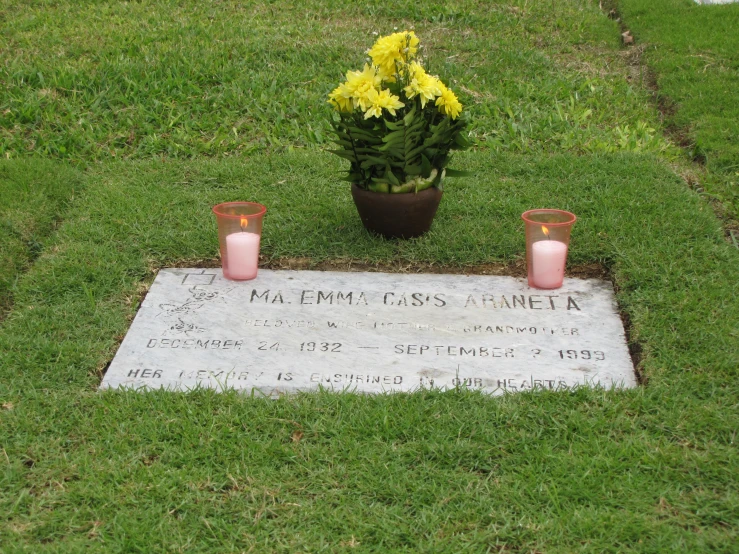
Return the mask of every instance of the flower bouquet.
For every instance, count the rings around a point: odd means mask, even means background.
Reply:
[[[418,55],[419,40],[413,31],[403,31],[379,38],[368,52],[372,63],[366,63],[362,71],[347,71],[346,81],[329,94],[329,103],[337,110],[339,118],[332,121],[338,147],[330,152],[350,161],[350,166],[346,180],[366,191],[382,193],[417,193],[432,186],[440,188],[444,175],[463,174],[446,168],[452,150],[465,149],[470,145],[462,133],[467,123],[460,117],[463,107],[454,93],[437,77],[426,72]]]

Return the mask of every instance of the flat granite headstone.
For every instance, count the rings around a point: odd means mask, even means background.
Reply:
[[[271,396],[322,387],[371,393],[436,388],[468,387],[494,394],[534,389],[566,390],[583,384],[607,387],[635,387],[636,379],[611,285],[601,280],[566,279],[562,288],[550,291],[530,288],[524,279],[494,276],[260,270],[255,281],[227,281],[217,269],[162,269],[158,275],[105,376],[101,388],[131,387],[188,390],[197,386],[252,391]]]

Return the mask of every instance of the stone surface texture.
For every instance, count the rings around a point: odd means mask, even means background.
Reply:
[[[568,390],[575,386],[635,387],[636,379],[611,285],[601,280],[566,279],[562,288],[550,291],[531,289],[523,279],[496,276],[260,270],[256,280],[237,282],[224,279],[220,270],[214,269],[161,269],[105,376],[101,388],[163,388],[185,391],[196,387],[233,388],[271,396],[321,387],[370,393],[437,388],[467,387],[495,394],[535,389]]]

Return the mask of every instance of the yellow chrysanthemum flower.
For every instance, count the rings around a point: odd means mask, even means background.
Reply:
[[[409,84],[404,89],[406,96],[411,99],[418,95],[420,96],[422,108],[425,108],[426,103],[442,94],[441,83],[436,77],[427,74],[422,66],[416,62],[412,62],[409,66],[408,71]]]
[[[371,90],[375,90],[381,86],[381,78],[376,69],[368,64],[365,64],[363,71],[348,71],[346,75],[347,79],[346,83],[344,84],[346,92],[352,100],[354,107],[360,107],[364,112],[369,106],[366,99],[367,93]]]
[[[379,38],[374,45],[368,52],[374,65],[380,69],[380,73],[387,78],[396,73],[396,63],[405,64],[412,60],[418,50],[419,40],[413,31],[404,31]]]
[[[396,81],[395,74],[395,70],[393,70],[393,73],[388,73],[381,67],[377,67],[378,75],[380,75],[382,83],[395,83]]]
[[[439,84],[441,88],[441,95],[436,100],[435,104],[439,107],[441,112],[449,116],[453,119],[456,119],[462,111],[463,106],[458,100],[455,94],[439,81]]]
[[[407,75],[409,79],[418,78],[423,77],[426,73],[425,69],[420,63],[413,61],[407,65]]]
[[[340,112],[351,112],[354,106],[352,101],[351,94],[345,84],[342,84],[329,94],[329,98],[328,102]]]
[[[375,88],[366,93],[366,99],[369,105],[365,112],[365,119],[372,117],[382,117],[382,109],[386,109],[391,115],[396,115],[396,110],[404,107],[398,96],[393,95],[388,89],[384,89],[378,92]]]

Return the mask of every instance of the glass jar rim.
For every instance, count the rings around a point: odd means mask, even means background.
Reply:
[[[524,212],[521,217],[526,223],[535,224],[545,224],[548,226],[555,227],[568,226],[574,224],[577,218],[573,213],[564,210],[540,208],[541,209],[534,209]],[[540,221],[532,217],[537,216],[538,215],[551,215],[563,218],[559,221]]]
[[[212,208],[212,210],[216,216],[236,219],[245,218],[253,218],[262,216],[266,213],[267,209],[264,205],[254,202],[237,201],[233,202],[227,202],[218,204]],[[248,207],[256,210],[252,213],[237,214],[231,213],[226,213],[224,210],[232,207]]]

